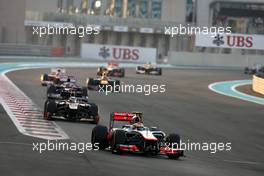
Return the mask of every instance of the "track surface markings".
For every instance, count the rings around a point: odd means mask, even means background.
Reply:
[[[228,96],[240,99],[251,102],[256,103],[262,105],[264,105],[264,98],[254,96],[246,94],[235,89],[240,86],[248,85],[252,84],[252,81],[250,80],[235,80],[233,81],[229,81],[219,82],[213,83],[208,86],[209,89],[217,93]]]
[[[42,111],[36,106],[30,98],[29,98],[19,89],[2,73],[0,76],[0,102],[6,110],[9,115],[19,131],[23,134],[26,135],[39,138],[51,140],[56,140],[67,139],[69,138],[63,130],[58,127],[55,122],[47,121],[43,119]]]

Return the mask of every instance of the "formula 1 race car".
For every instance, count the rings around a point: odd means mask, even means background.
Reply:
[[[104,75],[100,77],[93,79],[95,78],[87,78],[86,81],[87,88],[90,90],[102,90],[106,91],[105,90],[113,92],[111,91],[118,91],[120,86],[120,81],[118,80],[112,79]]]
[[[68,99],[58,99],[60,98],[54,99],[47,99],[44,106],[44,119],[48,120],[52,120],[54,118],[63,118],[71,121],[82,120],[90,120],[92,124],[93,123],[96,124],[99,122],[98,107],[97,105],[88,101],[88,97],[71,97]]]
[[[142,113],[136,112],[113,112],[110,116],[110,122],[109,129],[105,126],[99,125],[95,126],[92,131],[91,140],[92,144],[96,144],[101,150],[108,148],[114,153],[118,153],[120,154],[125,152],[140,153],[153,155],[157,155],[162,154],[167,155],[171,159],[177,159],[183,155],[183,150],[177,150],[180,142],[180,136],[176,134],[169,134],[167,137],[164,132],[159,130],[155,127],[149,128],[143,125],[142,118]],[[129,124],[122,125],[121,127],[114,127],[114,122],[129,122]]]
[[[125,75],[125,70],[124,68],[120,68],[118,63],[108,63],[108,66],[106,67],[99,67],[97,73],[98,76],[102,76],[104,72],[107,72],[106,76],[113,77],[124,77]]]
[[[261,71],[264,72],[264,67],[260,64],[255,64],[251,67],[247,67],[244,69],[244,73],[247,74],[255,74]]]
[[[137,74],[141,74],[154,75],[162,75],[162,69],[151,64],[146,64],[142,66],[137,66],[136,71]]]
[[[67,99],[71,97],[71,96],[78,97],[87,97],[88,95],[87,88],[85,87],[80,86],[75,83],[69,82],[64,82],[66,83],[58,84],[53,84],[49,86],[48,85],[47,92],[47,98],[50,99]]]
[[[52,68],[51,71],[52,72],[48,74],[46,73],[42,74],[40,79],[41,83],[42,86],[46,86],[52,84],[60,84],[66,82],[76,82],[76,78],[75,80],[74,76],[70,76],[66,75],[66,70],[61,68]]]

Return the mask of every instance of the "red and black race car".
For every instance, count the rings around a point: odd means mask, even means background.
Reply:
[[[42,87],[43,86],[45,86],[53,84],[61,84],[67,82],[72,82],[72,83],[76,82],[76,80],[74,76],[72,76],[66,75],[66,70],[61,68],[52,68],[50,73],[48,74],[46,73],[42,74],[40,79]]]
[[[120,153],[127,152],[148,154],[153,155],[157,155],[161,154],[166,155],[171,159],[177,159],[183,155],[183,150],[177,150],[180,142],[180,136],[177,134],[171,134],[167,135],[162,131],[160,131],[157,127],[153,127],[149,128],[143,125],[142,117],[142,113],[138,112],[113,112],[110,116],[110,124],[108,129],[106,126],[98,125],[92,129],[92,133],[91,140],[93,145],[97,145],[101,150],[108,148],[114,153]],[[120,126],[115,128],[115,122],[124,123]]]
[[[99,67],[97,73],[98,76],[102,76],[104,72],[107,72],[107,75],[105,76],[114,77],[124,77],[125,75],[125,70],[124,68],[120,68],[118,63],[110,62],[109,62],[107,67]]]

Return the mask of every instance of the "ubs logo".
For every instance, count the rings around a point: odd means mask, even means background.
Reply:
[[[214,44],[218,46],[220,46],[224,44],[223,36],[221,36],[218,34],[214,37],[213,44]]]
[[[105,47],[105,46],[101,48],[100,49],[99,56],[100,56],[105,59],[110,56],[110,52],[109,54],[110,50],[110,49]]]

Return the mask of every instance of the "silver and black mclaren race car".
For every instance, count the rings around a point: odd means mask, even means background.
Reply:
[[[54,99],[47,99],[44,106],[44,119],[48,120],[52,120],[54,118],[63,118],[71,121],[84,120],[88,120],[92,123],[97,124],[99,121],[98,107],[95,103],[91,103],[88,101],[88,97],[71,97],[68,99],[58,99],[60,98]]]
[[[150,64],[146,64],[142,66],[137,66],[136,71],[137,74],[141,74],[154,75],[162,75],[162,69],[160,68],[155,66],[155,65]]]
[[[124,77],[125,75],[125,70],[124,68],[120,68],[118,63],[108,63],[108,66],[106,67],[99,67],[97,73],[98,76],[102,76],[104,73],[105,72],[107,73],[106,76],[113,77]]]
[[[46,86],[52,84],[61,84],[65,82],[76,82],[76,80],[74,76],[72,76],[66,75],[66,70],[61,68],[52,68],[50,73],[49,74],[45,73],[41,75],[40,79],[41,83],[42,86]]]
[[[151,127],[149,128],[143,125],[142,118],[142,113],[136,112],[112,112],[110,118],[110,124],[108,129],[106,126],[98,125],[92,129],[92,134],[91,139],[92,143],[98,145],[99,149],[103,150],[108,148],[114,153],[121,153],[125,152],[140,153],[154,155],[161,155],[159,154],[167,155],[171,159],[177,159],[183,155],[183,150],[179,150],[178,148],[180,141],[180,136],[177,134],[171,134],[167,135],[162,131],[155,127]],[[123,122],[123,125],[117,127],[113,124],[116,122]]]

